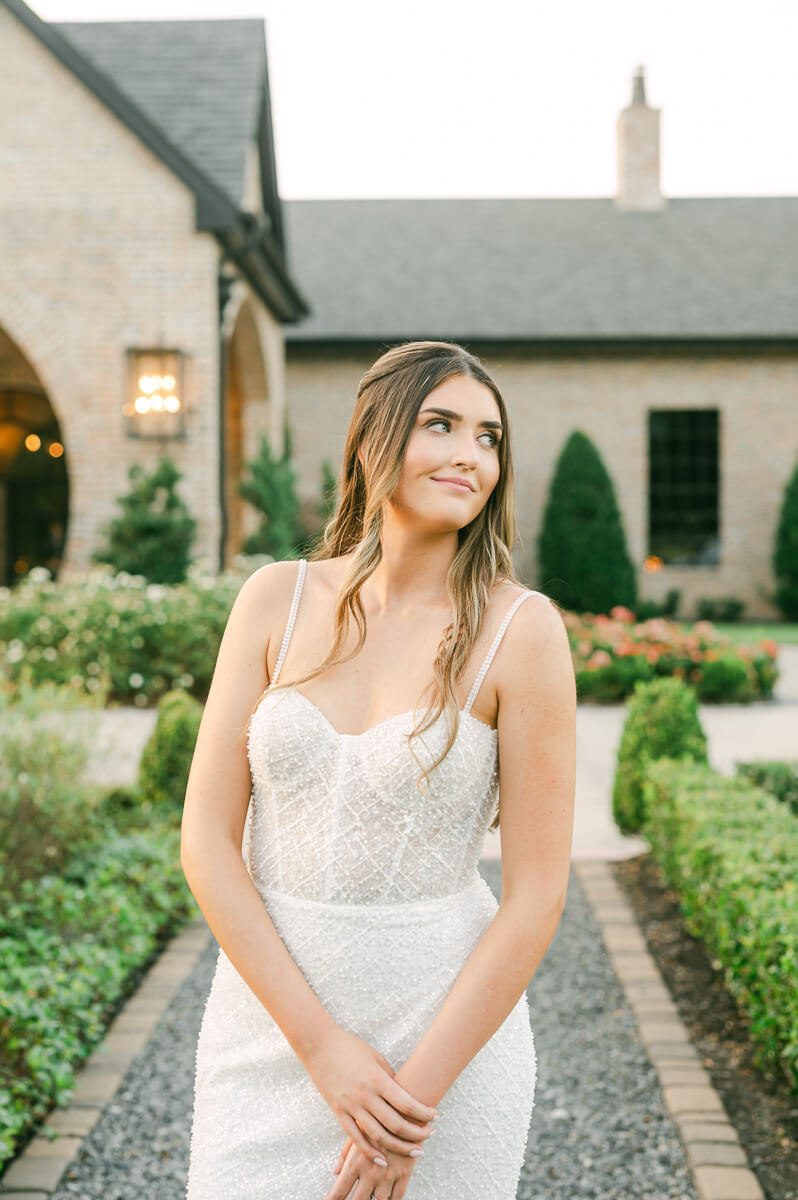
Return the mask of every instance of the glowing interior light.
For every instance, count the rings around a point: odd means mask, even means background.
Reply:
[[[171,392],[177,383],[172,375],[166,375],[161,380],[161,385],[163,389]]]
[[[153,411],[163,411],[164,407],[164,397],[157,391],[151,398],[151,403]]]
[[[64,448],[62,444],[57,442],[52,442],[48,447],[48,451],[51,457],[58,458],[62,456],[64,452]]]
[[[178,412],[180,408],[180,401],[178,397],[174,395],[168,395],[165,399],[165,405],[168,412]]]
[[[139,413],[147,413],[150,409],[150,401],[148,397],[144,395],[139,395],[135,401],[135,410]]]
[[[659,557],[655,555],[649,555],[644,562],[643,567],[644,571],[651,573],[656,572],[662,569],[664,565],[663,560]]]
[[[31,433],[26,436],[24,444],[29,451],[37,451],[41,446],[41,440],[38,435]]]

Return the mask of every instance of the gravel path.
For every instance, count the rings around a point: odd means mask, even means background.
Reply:
[[[572,871],[565,911],[554,939],[530,987],[529,998],[538,1056],[538,1079],[526,1161],[517,1200],[698,1200],[678,1133],[665,1108],[656,1077],[637,1036],[636,1025],[605,950],[597,922]],[[57,1200],[184,1200],[196,1040],[217,954],[214,940],[178,992],[145,1048],[138,1056],[53,1197]],[[498,898],[500,863],[482,860],[481,869]]]

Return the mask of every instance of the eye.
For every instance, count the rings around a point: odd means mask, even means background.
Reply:
[[[447,418],[439,416],[425,423],[424,428],[430,428],[436,425],[443,425],[447,431],[451,429],[451,421]],[[495,432],[487,431],[479,437],[486,436],[490,438],[489,447],[494,448],[498,446],[500,438]]]

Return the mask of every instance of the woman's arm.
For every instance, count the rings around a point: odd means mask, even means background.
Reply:
[[[242,842],[251,786],[245,736],[249,715],[268,682],[266,660],[270,629],[282,631],[287,619],[298,564],[287,562],[263,566],[244,582],[228,618],[199,729],[188,780],[181,826],[181,863],[186,880],[220,946],[248,986],[276,1022],[343,1127],[365,1153],[376,1153],[367,1136],[396,1134],[408,1154],[424,1136],[417,1125],[397,1116],[388,1131],[377,1119],[389,1104],[416,1121],[428,1122],[435,1111],[395,1082],[393,1068],[378,1052],[337,1024],[321,1003],[282,940],[248,872],[242,856]]]
[[[499,909],[472,952],[436,1017],[412,1054],[397,1072],[395,1078],[426,1103],[437,1104],[456,1078],[507,1017],[530,982],[552,939],[564,907],[569,875],[574,805],[576,688],[567,632],[557,609],[544,597],[526,599],[509,625],[495,660],[499,698],[499,734],[502,876],[502,894]]]

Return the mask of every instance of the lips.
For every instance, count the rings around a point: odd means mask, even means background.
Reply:
[[[450,477],[432,477],[434,481],[451,485],[461,492],[470,492],[474,490],[473,486],[466,480]]]

